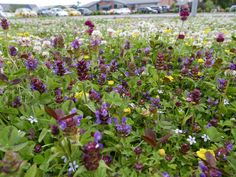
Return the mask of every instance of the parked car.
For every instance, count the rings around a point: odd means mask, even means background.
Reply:
[[[159,13],[163,12],[162,11],[162,7],[160,6],[153,6],[149,7],[155,10]]]
[[[92,15],[93,12],[90,10],[86,8],[78,8],[77,10],[81,12],[81,14],[87,16],[88,15]]]
[[[52,8],[50,11],[50,15],[55,16],[63,17],[64,16],[68,16],[69,15],[68,12],[67,12],[64,10],[60,8]]]
[[[26,8],[20,8],[15,11],[15,16],[18,17],[37,17],[37,13],[34,11],[30,9]]]
[[[236,12],[236,5],[232,5],[230,8],[230,12]]]
[[[37,10],[39,11],[37,12],[39,16],[50,16],[51,14],[49,9],[39,9],[41,10]]]
[[[162,12],[169,12],[170,8],[170,6],[162,6]]]
[[[65,11],[68,12],[69,17],[70,16],[80,16],[81,14],[81,12],[76,10],[77,9],[70,8],[65,9]]]
[[[141,7],[143,8],[138,8],[137,11],[139,13],[152,14],[150,13],[154,14],[158,13],[158,11],[153,9],[150,7]]]
[[[131,10],[128,8],[119,8],[121,9],[116,9],[116,13],[122,15],[124,15],[131,14]]]

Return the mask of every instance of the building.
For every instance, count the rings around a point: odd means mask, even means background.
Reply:
[[[141,7],[154,6],[159,5],[159,4],[161,0],[101,0],[99,1],[95,1],[82,6],[83,8],[87,8],[93,11],[108,10],[112,9],[127,8],[131,8],[129,9],[134,10]]]
[[[5,12],[15,12],[16,9],[21,8],[27,8],[32,10],[36,10],[34,11],[38,10],[38,6],[34,4],[0,4],[1,9]]]

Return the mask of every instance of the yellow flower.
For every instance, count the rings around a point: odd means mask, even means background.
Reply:
[[[210,152],[215,158],[215,154],[213,150],[203,149],[201,148],[200,150],[196,152],[197,156],[202,159],[205,160],[206,160],[206,154],[205,156],[206,152]]]
[[[12,64],[12,62],[11,61],[7,61],[7,64]]]
[[[108,81],[108,85],[114,85],[114,81],[113,80],[109,80],[111,81]]]
[[[76,92],[75,95],[76,100],[77,99],[81,99],[83,95],[83,91],[79,92]]]
[[[171,82],[173,82],[174,78],[171,76],[165,76],[165,78],[169,80]]]
[[[124,113],[130,114],[131,113],[131,109],[130,108],[126,108],[122,111],[124,111]]]
[[[198,72],[198,76],[202,76],[202,73],[200,72]]]
[[[204,33],[207,34],[212,30],[209,28],[208,28],[204,30]]]
[[[83,57],[85,60],[90,59],[90,56],[86,55]]]
[[[164,30],[164,33],[171,33],[173,31],[171,29],[168,29]]]
[[[165,150],[163,149],[159,149],[159,155],[163,156],[167,155],[165,153]]]
[[[201,58],[196,61],[201,64],[204,63],[204,60]]]

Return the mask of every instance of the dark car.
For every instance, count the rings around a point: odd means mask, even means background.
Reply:
[[[93,12],[90,10],[86,8],[78,8],[77,10],[81,12],[81,14],[87,16],[88,15],[92,15]]]
[[[150,7],[158,12],[156,13],[161,13],[162,12],[162,8],[159,6],[152,6]]]
[[[50,10],[48,9],[41,9],[39,10],[38,10],[37,14],[40,16],[50,16]]]
[[[162,6],[162,12],[169,12],[170,9],[169,6]]]
[[[141,7],[143,8],[138,8],[137,11],[138,13],[151,14],[151,13],[154,14],[158,13],[158,11],[153,9],[150,7]]]

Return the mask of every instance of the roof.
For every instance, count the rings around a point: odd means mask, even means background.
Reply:
[[[145,4],[154,3],[158,3],[161,1],[159,0],[114,0],[114,2],[118,2],[126,5],[137,4]],[[86,8],[88,8],[98,3],[99,2],[101,1],[94,1],[92,2],[91,2],[87,4],[81,6],[81,7]],[[109,0],[111,1],[113,0]]]

